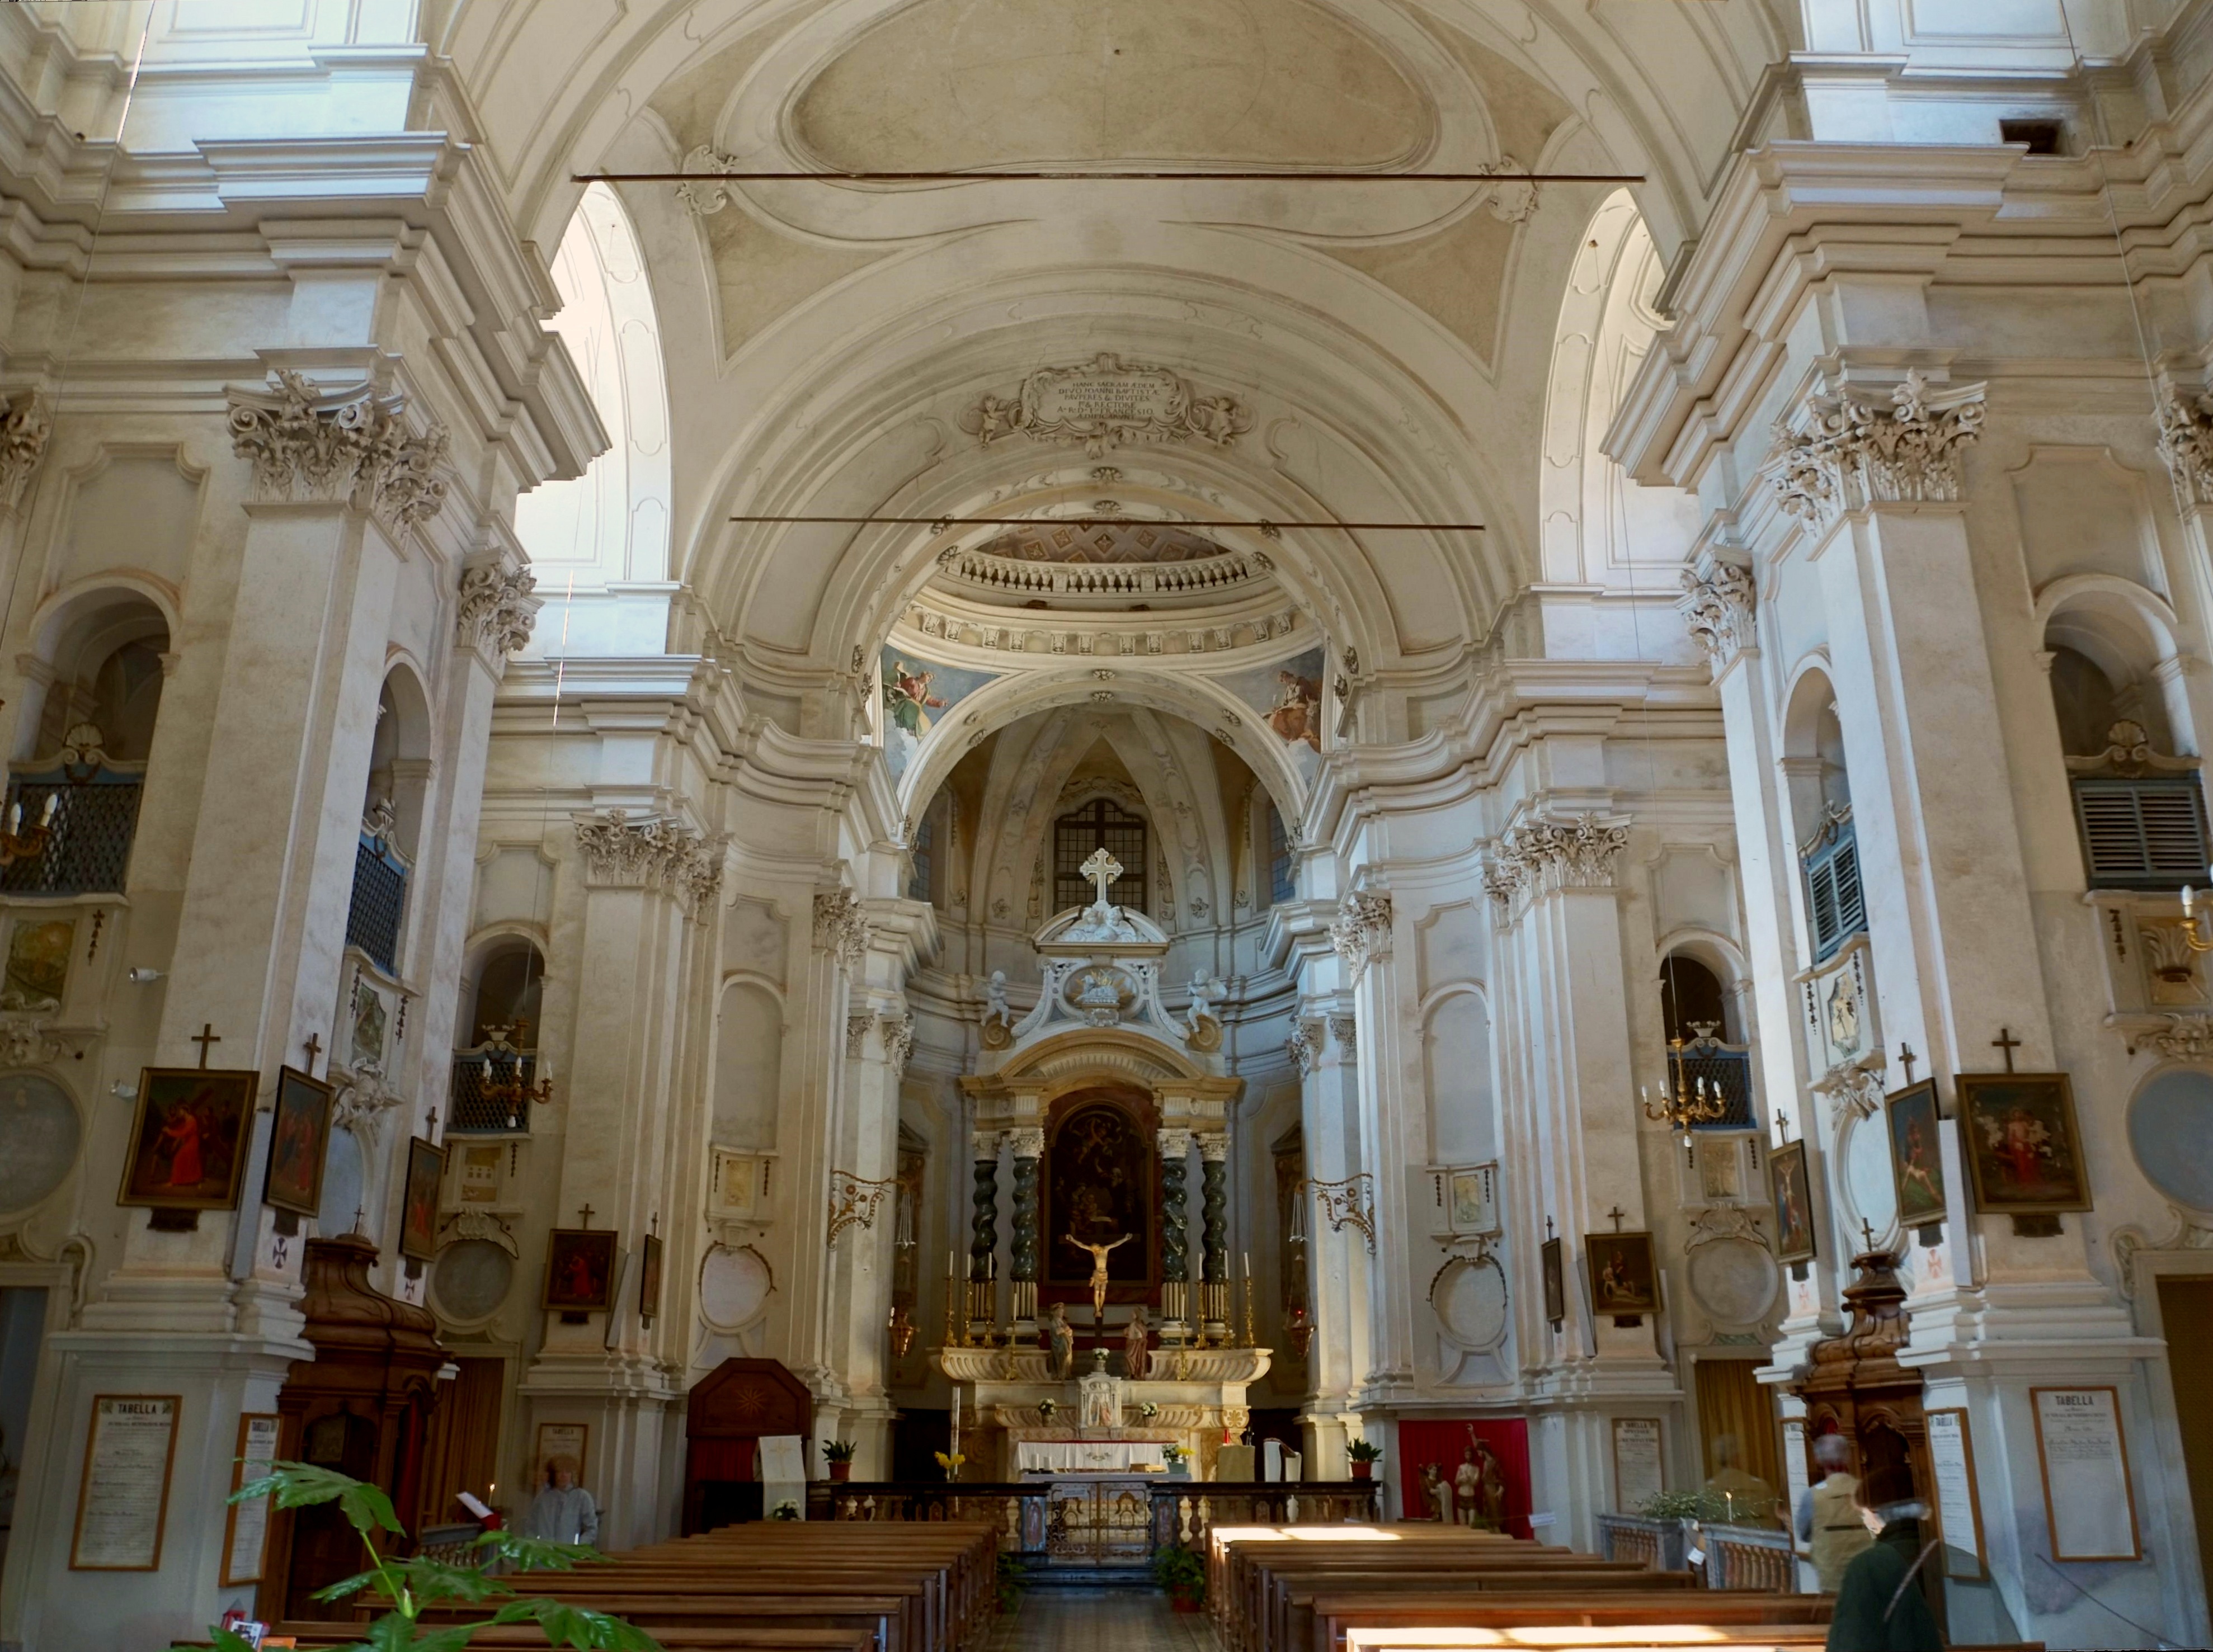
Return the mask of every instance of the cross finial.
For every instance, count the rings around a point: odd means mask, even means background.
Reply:
[[[1906,1083],[1910,1085],[1912,1082],[1912,1069],[1919,1059],[1905,1042],[1901,1041],[1899,1051],[1899,1060],[1905,1072]]]
[[[198,1066],[202,1071],[207,1067],[210,1048],[213,1042],[223,1042],[221,1036],[213,1034],[211,1022],[204,1023],[201,1034],[192,1036],[190,1041],[199,1044],[200,1049]]]
[[[2023,1042],[2010,1035],[2009,1027],[2002,1026],[2000,1038],[1991,1041],[1992,1047],[2001,1048],[2004,1055],[2006,1072],[2009,1074],[2015,1072],[2013,1051]]]
[[[435,1107],[428,1114],[427,1139],[435,1143],[437,1138],[438,1113]]]
[[[1621,1224],[1626,1214],[1617,1205],[1606,1213],[1614,1224],[1614,1230],[1618,1234],[1621,1230]]]
[[[1872,1231],[1871,1223],[1863,1217],[1862,1224],[1865,1247],[1868,1251],[1872,1252],[1875,1248],[1875,1242]]]
[[[308,1054],[307,1071],[312,1075],[315,1061],[320,1054],[322,1047],[319,1034],[311,1034],[310,1037],[302,1043]]]
[[[580,1208],[580,1214],[583,1229],[588,1230],[590,1219],[594,1213],[593,1207],[588,1203]]]
[[[1554,1228],[1553,1219],[1548,1214],[1546,1220],[1547,1240],[1549,1240],[1553,1236]]]
[[[1102,847],[1095,850],[1079,867],[1080,874],[1094,882],[1097,888],[1097,904],[1103,906],[1109,905],[1108,885],[1123,875],[1125,868]]]

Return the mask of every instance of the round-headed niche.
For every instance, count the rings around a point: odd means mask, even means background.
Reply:
[[[41,1202],[59,1187],[74,1165],[81,1143],[82,1126],[75,1105],[58,1084],[42,1075],[27,1072],[0,1076],[0,1140],[6,1147],[0,1154],[0,1213],[25,1210]]]
[[[2175,1069],[2155,1075],[2138,1094],[2128,1114],[2128,1132],[2132,1151],[2145,1177],[2173,1203],[2192,1211],[2213,1211],[2213,1075],[2192,1069]]]
[[[357,1214],[366,1206],[366,1170],[360,1142],[351,1129],[343,1127],[332,1130],[326,1154],[321,1205],[316,1218],[319,1233],[326,1236],[340,1235],[354,1230]]]

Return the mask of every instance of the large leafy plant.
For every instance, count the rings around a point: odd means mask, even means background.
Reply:
[[[314,1600],[333,1602],[373,1588],[393,1603],[393,1610],[366,1626],[365,1638],[340,1652],[460,1652],[480,1628],[534,1621],[552,1645],[594,1652],[662,1652],[654,1637],[618,1618],[547,1599],[519,1597],[514,1587],[486,1569],[502,1560],[520,1570],[571,1570],[579,1562],[605,1558],[588,1546],[550,1542],[503,1530],[484,1532],[474,1541],[482,1557],[473,1564],[456,1565],[426,1558],[394,1558],[380,1552],[376,1534],[405,1534],[389,1498],[381,1489],[332,1470],[299,1462],[277,1461],[267,1474],[244,1485],[229,1500],[233,1504],[267,1496],[279,1510],[336,1503],[361,1538],[371,1568],[316,1592]],[[476,1623],[423,1626],[418,1620],[428,1609],[454,1602],[493,1606],[491,1615]],[[216,1627],[210,1632],[218,1652],[252,1652],[250,1643],[235,1633]]]

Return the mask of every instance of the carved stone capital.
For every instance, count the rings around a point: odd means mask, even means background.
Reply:
[[[2186,513],[2213,501],[2213,395],[2189,393],[2171,385],[2157,406],[2158,450],[2173,478],[2179,505]]]
[[[51,424],[34,392],[27,392],[8,403],[5,416],[0,416],[0,507],[11,510],[18,507],[29,479],[43,457],[51,433]]]
[[[839,889],[817,891],[814,902],[814,932],[816,944],[833,954],[848,970],[860,967],[869,944],[869,928],[861,901],[850,890]]]
[[[1003,1134],[1012,1157],[1016,1159],[1040,1159],[1043,1156],[1045,1146],[1045,1132],[1041,1127],[1017,1127],[1005,1131]]]
[[[323,391],[296,372],[277,369],[271,389],[232,388],[229,423],[235,452],[252,461],[256,496],[276,501],[353,501],[399,530],[410,529],[434,517],[443,503],[448,483],[436,473],[448,456],[450,442],[445,428],[433,419],[420,434],[409,428],[402,395],[380,393],[368,383],[337,391]]]
[[[1226,1133],[1195,1133],[1202,1162],[1207,1163],[1225,1163],[1229,1150],[1229,1141]]]
[[[887,1061],[896,1073],[903,1074],[910,1059],[916,1038],[916,1018],[911,1011],[903,1011],[896,1015],[887,1013],[877,1017],[881,1025]]]
[[[1613,888],[1617,859],[1627,844],[1629,829],[1626,821],[1606,822],[1594,814],[1584,813],[1560,820],[1538,819],[1523,823],[1508,835],[1504,853],[1521,866],[1523,878],[1534,893]]]
[[[632,822],[625,810],[612,809],[599,816],[578,819],[576,829],[590,884],[598,887],[632,887],[657,890],[675,896],[689,915],[709,910],[718,890],[729,840],[725,836],[703,837],[689,833],[674,820],[655,817]]]
[[[1346,964],[1351,981],[1356,983],[1369,963],[1390,957],[1393,910],[1390,896],[1378,891],[1356,891],[1345,896],[1329,931],[1333,947]]]
[[[847,1015],[845,1026],[844,1053],[849,1059],[857,1059],[863,1054],[866,1035],[874,1019],[869,1014],[856,1012]]]
[[[1756,601],[1753,576],[1748,570],[1706,553],[1680,572],[1684,593],[1676,604],[1692,638],[1707,656],[1713,674],[1717,677],[1744,650],[1754,645]]]
[[[1318,1064],[1324,1025],[1320,1020],[1302,1019],[1295,1021],[1286,1042],[1286,1048],[1302,1076],[1311,1074]]]
[[[1770,477],[1782,510],[1823,527],[1842,513],[1880,502],[1944,502],[1960,498],[1963,448],[1979,435],[1986,410],[1984,382],[1932,387],[1917,368],[1893,389],[1887,409],[1848,389],[1841,397],[1813,396],[1798,415],[1777,422]]]
[[[1341,1048],[1343,1060],[1350,1061],[1356,1057],[1357,1039],[1356,1017],[1350,1015],[1332,1015],[1326,1018],[1329,1036]]]
[[[1495,844],[1484,856],[1481,878],[1485,891],[1503,908],[1509,908],[1515,896],[1527,886],[1529,880],[1529,868],[1527,860],[1505,841]]]
[[[508,658],[527,645],[543,599],[534,597],[535,576],[527,568],[484,562],[465,568],[460,577],[455,635],[459,647],[475,649],[496,676],[503,674]]]

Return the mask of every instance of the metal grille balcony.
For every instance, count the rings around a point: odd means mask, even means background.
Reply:
[[[88,779],[74,780],[62,771],[13,778],[8,790],[8,805],[20,808],[26,826],[42,819],[50,797],[57,800],[44,852],[16,861],[0,870],[0,893],[27,896],[124,892],[143,788],[143,773],[102,769]]]
[[[387,839],[364,833],[359,841],[347,923],[345,944],[359,948],[388,974],[397,975],[396,962],[408,880],[408,866]]]
[[[1747,1130],[1755,1126],[1752,1105],[1749,1048],[1723,1045],[1716,1040],[1696,1039],[1685,1043],[1679,1053],[1669,1054],[1671,1082],[1692,1089],[1703,1078],[1710,1092],[1718,1093],[1727,1103],[1727,1109],[1720,1118],[1694,1125],[1692,1128],[1708,1130]]]
[[[452,1064],[446,1128],[448,1134],[527,1133],[530,1128],[530,1102],[506,1100],[486,1091],[516,1083],[527,1087],[535,1082],[538,1064],[534,1055],[496,1045],[455,1052]]]

